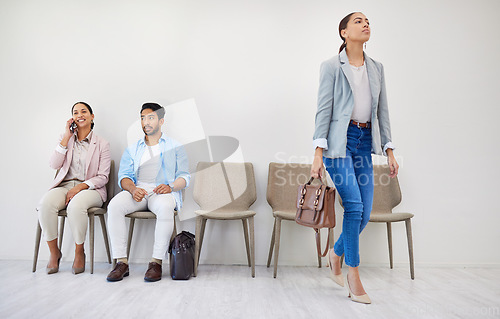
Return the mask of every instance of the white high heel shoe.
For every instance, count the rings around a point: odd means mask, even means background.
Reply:
[[[344,287],[344,282],[342,274],[338,275],[335,275],[333,269],[330,257],[331,253],[331,250],[329,250],[328,255],[328,261],[327,259],[328,266],[330,269],[330,278],[336,283],[342,287]]]
[[[363,295],[358,296],[353,294],[350,288],[348,277],[346,275],[347,284],[349,293],[349,297],[350,297],[352,301],[367,304],[371,304],[371,301],[369,297],[366,293]]]

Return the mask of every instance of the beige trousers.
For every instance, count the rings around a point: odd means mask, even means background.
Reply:
[[[37,209],[40,223],[46,241],[55,240],[58,236],[58,212],[63,209],[66,208],[68,222],[72,231],[74,239],[76,244],[83,244],[85,240],[88,219],[87,210],[92,207],[101,207],[103,202],[99,194],[96,190],[83,190],[76,194],[66,207],[65,204],[66,196],[69,190],[80,183],[79,181],[63,182],[57,187],[50,190],[44,195],[39,204]]]

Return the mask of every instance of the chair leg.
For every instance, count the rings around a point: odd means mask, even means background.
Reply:
[[[170,240],[170,242],[172,242],[177,234],[176,218],[177,214],[178,213],[174,212],[173,219],[173,229],[172,234]]]
[[[393,256],[392,237],[392,231],[391,222],[387,222],[387,227],[388,243],[389,253],[390,265],[390,269],[393,269]]]
[[[41,240],[41,234],[42,230],[39,222],[37,222],[37,228],[35,240],[35,245],[34,252],[33,263],[32,272],[35,272],[36,270],[38,256],[39,252],[39,248]]]
[[[201,233],[200,243],[200,247],[199,254],[201,254],[201,251],[204,238],[204,235],[206,227],[207,220],[206,218],[202,218]],[[200,257],[199,255],[198,257]]]
[[[251,265],[252,271],[251,269],[252,274],[252,278],[256,277],[255,276],[255,244],[254,225],[254,218],[253,216],[249,218],[249,222],[250,240],[251,260]]]
[[[273,276],[275,279],[277,275],[277,271],[279,252],[280,237],[281,229],[281,218],[277,217],[276,220],[275,229],[275,233],[274,260],[274,269]]]
[[[270,246],[269,251],[268,259],[267,264],[267,268],[271,267],[270,266],[271,261],[273,252],[275,238],[276,222],[276,218],[274,218],[274,221],[272,234]]]
[[[246,250],[247,254],[247,258],[248,266],[251,267],[250,251],[249,244],[249,237],[248,230],[247,219],[242,219],[242,220],[244,235]]]
[[[89,234],[90,262],[90,269],[91,269],[90,273],[93,274],[94,264],[94,240],[95,234],[94,230],[95,222],[95,217],[93,213],[89,213],[88,215],[89,221]]]
[[[318,268],[321,268],[322,266],[321,257],[322,259],[321,255],[322,254],[318,252],[317,254],[318,262]],[[320,246],[321,248],[321,236],[319,236]]]
[[[412,234],[411,223],[411,219],[408,219],[405,221],[407,234],[408,246],[409,255],[410,265],[410,272],[411,278],[413,281],[414,277],[414,264],[413,251]]]
[[[106,250],[108,259],[108,263],[111,264],[111,257],[109,243],[106,225],[104,215],[98,215],[100,220],[103,236]]]
[[[197,271],[199,260],[200,245],[201,241],[201,237],[202,219],[204,219],[200,216],[197,216],[196,219],[195,241],[195,249],[194,272],[193,276],[196,277],[197,275]]]
[[[62,246],[64,230],[65,222],[65,216],[61,216],[60,226],[59,233],[59,243],[58,241],[59,250],[62,251]]]
[[[129,233],[127,245],[127,259],[129,258],[130,254],[131,245],[133,234],[134,227],[135,223],[135,218],[130,218]]]

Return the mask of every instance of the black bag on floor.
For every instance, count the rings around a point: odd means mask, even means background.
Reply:
[[[177,234],[171,242],[168,249],[170,264],[170,274],[172,279],[177,280],[187,280],[193,275],[194,271],[195,238],[196,237],[192,233],[185,231],[180,232],[182,233]]]

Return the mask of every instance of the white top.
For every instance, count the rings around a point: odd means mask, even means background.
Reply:
[[[137,186],[144,189],[150,194],[156,186],[156,180],[158,175],[161,168],[161,152],[160,145],[158,144],[153,146],[147,146],[141,159],[140,164],[138,171]]]
[[[352,89],[354,97],[354,106],[351,118],[353,120],[360,123],[365,123],[371,121],[371,105],[372,101],[370,87],[366,68],[366,64],[361,65],[363,66],[357,67],[350,65],[352,70],[353,78],[353,85]]]
[[[81,141],[78,140],[78,136],[76,132],[74,134],[74,138],[73,151],[71,163],[67,173],[63,180],[64,181],[74,180],[78,180],[88,185],[90,189],[96,189],[93,183],[89,181],[85,181],[86,171],[86,162],[87,156],[90,146],[90,141],[92,137],[93,131],[91,130],[89,134]],[[63,152],[59,151],[61,153],[66,154],[67,147],[62,147],[59,143],[59,147],[63,149]]]

